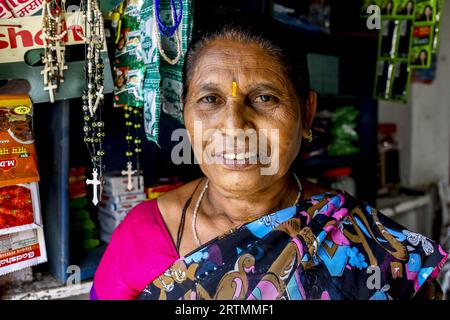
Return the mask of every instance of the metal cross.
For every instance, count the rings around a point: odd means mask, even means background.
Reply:
[[[48,91],[49,92],[50,102],[54,103],[54,91],[52,90],[55,90],[59,87],[55,84],[52,84],[49,80],[46,87],[44,87],[44,91]]]
[[[98,200],[98,192],[97,187],[101,184],[99,180],[98,179],[98,175],[97,170],[98,169],[94,168],[92,173],[93,179],[88,179],[86,180],[86,184],[90,185],[91,183],[93,186],[93,197],[92,201],[94,205],[97,205],[99,201]]]
[[[128,177],[128,182],[127,189],[128,191],[132,191],[133,187],[132,182],[132,175],[138,172],[136,171],[138,170],[132,170],[132,162],[128,162],[127,165],[127,170],[122,170],[121,174],[123,175],[127,175]]]
[[[93,107],[89,109],[91,116],[92,117],[93,117],[97,110],[101,99],[103,99],[104,95],[103,93],[104,89],[103,85],[102,87],[101,85],[99,89],[96,93],[96,99]]]

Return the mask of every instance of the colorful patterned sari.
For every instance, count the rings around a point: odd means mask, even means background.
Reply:
[[[409,299],[414,297],[421,287],[432,282],[437,276],[448,255],[441,247],[422,235],[407,230],[371,207],[358,201],[346,193],[331,192],[302,201],[297,205],[260,218],[214,239],[178,260],[144,289],[138,299],[183,300],[210,299],[228,300],[237,299],[260,300],[351,299],[369,300]]]

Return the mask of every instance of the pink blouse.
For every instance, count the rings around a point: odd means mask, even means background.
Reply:
[[[136,299],[145,287],[174,263],[179,257],[174,244],[164,222],[157,204],[157,199],[143,202],[132,209],[125,219],[116,229],[96,271],[90,295],[92,300],[119,300]]]

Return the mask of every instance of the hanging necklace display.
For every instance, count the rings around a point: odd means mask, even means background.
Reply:
[[[137,184],[137,188],[140,189],[140,166],[141,142],[140,133],[143,121],[143,117],[142,113],[144,101],[143,90],[143,82],[146,68],[143,61],[142,50],[142,45],[140,31],[140,20],[139,15],[144,1],[134,1],[129,0],[124,2],[120,19],[121,31],[117,38],[114,63],[114,68],[116,77],[114,95],[114,107],[123,107],[124,117],[124,122],[126,130],[125,139],[127,146],[125,154],[126,160],[126,169],[121,171],[122,175],[127,177],[127,191],[132,192],[136,186],[133,182],[134,175],[138,174]]]
[[[67,34],[65,15],[65,0],[61,0],[59,5],[57,0],[44,0],[42,8],[42,32],[44,40],[44,54],[42,58],[44,69],[40,72],[43,76],[44,90],[48,91],[50,102],[54,102],[55,98],[55,94],[59,88],[60,84],[64,81],[64,72],[68,67],[65,61],[65,38]]]
[[[142,153],[141,144],[142,142],[139,133],[141,128],[142,116],[142,111],[138,107],[124,106],[125,113],[124,114],[125,122],[127,133],[125,138],[127,143],[127,150],[125,154],[128,160],[127,163],[127,170],[122,170],[121,174],[125,176],[126,175],[128,179],[127,188],[128,192],[133,190],[132,176],[137,173],[139,176],[140,170],[140,164],[139,159],[141,151]],[[136,164],[136,170],[133,170],[133,165],[132,158],[135,154]],[[138,176],[138,188],[140,188],[140,180]]]
[[[102,192],[102,172],[103,168],[102,159],[105,153],[103,149],[104,129],[104,123],[102,120],[102,109],[104,101],[104,65],[101,56],[104,44],[104,27],[103,18],[97,0],[84,0],[79,7],[82,12],[84,23],[84,35],[77,30],[78,35],[83,38],[85,45],[86,63],[84,69],[86,82],[86,86],[82,96],[82,107],[84,118],[84,140],[90,155],[92,166],[92,179],[87,179],[86,184],[93,186],[93,204],[97,205]]]
[[[155,0],[154,3],[154,11],[153,9],[155,25],[154,31],[154,35],[157,44],[158,50],[165,61],[172,65],[177,64],[180,59],[182,54],[181,41],[179,34],[178,28],[181,24],[183,13],[183,7],[182,0],[179,0],[179,12],[178,14],[173,0],[170,1],[171,10],[171,14],[173,25],[171,26],[167,26],[161,21],[159,8],[160,6],[160,0]],[[175,41],[177,54],[173,59],[167,56],[161,42],[160,34],[168,38],[173,36]]]

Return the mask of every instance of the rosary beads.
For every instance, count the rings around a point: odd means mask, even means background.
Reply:
[[[142,109],[138,107],[133,107],[126,105],[124,108],[124,112],[125,124],[127,131],[125,138],[127,145],[127,150],[125,154],[128,160],[127,165],[127,170],[122,170],[121,175],[127,175],[128,179],[128,183],[127,187],[128,191],[132,191],[133,187],[132,182],[132,175],[139,173],[140,169],[140,165],[139,158],[142,151],[141,145],[142,141],[139,133],[141,128],[142,118]],[[136,161],[137,170],[133,170],[132,159],[133,155],[135,155]],[[138,178],[138,187],[140,182],[139,177]]]
[[[65,62],[65,40],[67,33],[67,29],[65,17],[66,12],[65,7],[65,0],[61,0],[61,5],[58,4],[58,0],[44,0],[42,10],[42,32],[44,39],[44,54],[42,58],[44,69],[40,72],[43,76],[44,90],[48,91],[50,102],[54,102],[55,98],[55,94],[61,84],[64,80],[64,72],[68,67]]]
[[[86,63],[84,68],[86,81],[86,86],[82,96],[82,106],[84,121],[83,132],[84,130],[84,141],[90,154],[93,171],[92,174],[93,179],[87,179],[86,183],[93,186],[93,204],[97,205],[99,201],[99,196],[102,192],[102,168],[103,170],[102,160],[105,153],[103,149],[103,142],[105,135],[101,111],[104,103],[104,64],[101,55],[104,44],[104,29],[103,18],[97,0],[84,0],[82,3],[84,9],[82,12],[84,23],[84,35],[80,35],[83,39],[85,43],[86,57]]]

